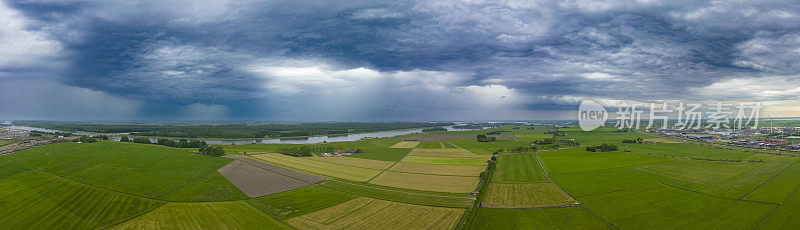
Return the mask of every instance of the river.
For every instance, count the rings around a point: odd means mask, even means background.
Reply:
[[[340,135],[287,138],[257,139],[227,140],[202,140],[209,144],[257,144],[261,143],[266,144],[272,143],[289,144],[311,144],[327,142],[342,142],[359,140],[366,137],[379,138],[396,136],[422,132],[422,128],[418,128],[416,129],[390,130],[386,131],[373,132],[350,134]],[[45,132],[63,132],[58,130],[45,129],[25,126],[10,125],[4,127],[12,129],[25,130],[29,131],[33,130]],[[449,131],[465,131],[476,130],[474,129],[454,129],[452,125],[443,127]],[[76,132],[72,134],[83,135],[90,135],[85,133]],[[150,138],[150,141],[155,143],[158,138]],[[115,138],[111,140],[119,141],[119,138]],[[179,140],[174,138],[167,138],[170,139]]]

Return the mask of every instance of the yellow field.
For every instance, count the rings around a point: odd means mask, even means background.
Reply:
[[[278,154],[266,154],[254,155],[252,157],[273,163],[293,168],[318,174],[350,180],[364,182],[381,172],[378,170],[356,167],[330,163],[302,158],[295,157]]]
[[[415,148],[407,155],[412,156],[438,157],[467,157],[484,158],[488,158],[492,157],[489,155],[478,155],[467,150],[463,149],[456,148],[446,149],[423,149]]]
[[[390,171],[411,173],[426,174],[446,175],[465,176],[478,176],[481,172],[485,170],[486,166],[458,165],[444,165],[428,164],[420,163],[400,162],[388,170]]]
[[[482,204],[483,207],[494,208],[526,208],[559,206],[576,203],[576,200],[562,191],[555,185],[551,183],[523,184],[513,184],[491,183],[488,189],[488,193]]]
[[[464,211],[464,209],[435,207],[407,204],[363,197],[359,197],[340,204],[318,211],[287,220],[288,224],[299,229],[453,229]]]
[[[417,146],[420,142],[410,141],[402,141],[398,143],[388,148],[413,148]]]
[[[402,188],[430,191],[457,193],[469,193],[474,191],[479,182],[479,177],[449,176],[416,174],[387,171],[370,181],[370,183],[380,185]]]
[[[331,163],[352,166],[366,168],[382,170],[386,169],[392,166],[395,162],[384,161],[367,159],[347,157],[310,157],[309,159],[317,161],[321,161]]]

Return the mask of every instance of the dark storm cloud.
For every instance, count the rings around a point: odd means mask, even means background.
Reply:
[[[6,33],[22,30],[43,37],[53,48],[50,56],[32,52],[39,44],[23,44],[19,50],[30,50],[23,66],[0,58],[0,76],[44,78],[68,86],[135,101],[138,111],[133,117],[168,119],[182,118],[315,120],[360,119],[444,119],[456,113],[472,119],[491,119],[497,110],[506,111],[512,119],[535,119],[524,111],[551,110],[572,110],[581,99],[637,101],[711,99],[775,100],[785,100],[800,94],[791,90],[799,86],[786,84],[775,92],[752,90],[714,94],[706,92],[741,86],[769,77],[773,82],[788,82],[800,70],[800,8],[794,3],[773,1],[758,3],[674,1],[629,1],[601,2],[567,1],[468,2],[456,1],[184,1],[86,2],[6,1],[5,12],[16,17],[19,26],[6,28]],[[58,60],[59,65],[36,66],[36,60]]]

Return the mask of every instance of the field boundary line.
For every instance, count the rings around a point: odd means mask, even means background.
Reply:
[[[208,175],[214,172],[216,172],[216,170],[213,170],[213,171],[206,173],[201,176],[194,179],[184,184],[157,196],[156,197],[156,198],[161,199],[161,197],[162,197],[173,192],[186,187],[192,183],[198,181]],[[229,163],[227,164],[233,163],[233,161]]]
[[[707,186],[706,188],[709,186],[711,186],[710,183],[700,182],[692,179],[684,178],[679,177],[671,175],[668,175],[658,172],[643,168],[635,167],[637,169],[646,172],[651,173],[669,178],[695,183]]]
[[[757,186],[757,187],[743,195],[738,198],[740,200],[745,200],[743,198],[751,194],[760,188],[765,184],[771,181],[777,177],[779,175],[780,175],[794,165],[792,164],[788,164],[787,166],[778,173],[774,175]]]
[[[537,161],[542,169],[544,173],[545,178],[546,178],[563,192],[571,197],[576,200],[578,204],[588,211],[593,215],[608,225],[615,229],[620,229],[614,225],[606,220],[584,205],[573,196],[567,192],[560,186],[552,180],[549,176],[549,174],[539,158],[538,154],[534,155],[534,156]]]
[[[324,178],[327,180],[334,180],[332,179],[337,177],[335,177],[318,173],[312,172],[297,168],[277,163],[264,160],[257,159],[255,160],[262,161],[280,166],[288,169],[292,169],[297,171],[313,175],[316,175]]]
[[[401,161],[399,160],[395,162],[393,163],[395,164],[393,164],[387,168],[383,170],[379,173],[374,176],[365,182],[366,183],[368,183],[374,179],[381,175],[385,172],[390,169],[396,165]]]
[[[5,198],[13,195],[23,191],[24,190],[21,190],[14,192],[10,194],[8,194],[4,196],[0,197],[0,199],[5,199]],[[48,180],[48,181],[39,185],[32,187],[29,188],[35,188],[40,186],[44,186],[44,184],[48,183],[54,180]],[[4,216],[3,218],[5,218]]]
[[[67,180],[80,184],[94,188],[117,193],[136,197],[151,200],[159,201],[164,202],[169,202],[167,201],[166,201],[154,198],[146,197],[141,195],[137,195],[119,191],[107,188],[105,188],[79,181],[62,176],[44,171],[44,170],[40,171],[40,172],[57,177],[63,179]]]
[[[773,205],[777,204],[781,204],[779,203],[774,203],[758,201],[748,200],[736,199],[717,195],[709,194],[701,192],[683,188],[672,185],[659,182],[661,184],[670,187],[686,191],[703,195],[722,199],[737,201],[750,202],[754,203],[767,204]]]
[[[21,165],[11,162],[11,163],[19,166],[25,169],[27,169],[26,170],[9,175],[4,177],[0,178],[0,181],[4,180],[11,177],[24,173],[33,171],[37,171],[35,169],[31,169],[23,165]]]
[[[339,180],[335,179],[330,179],[330,180],[351,185],[363,187],[380,190],[407,194],[416,195],[427,196],[436,197],[451,198],[466,199],[473,200],[476,198],[472,197],[468,197],[450,196],[443,195],[427,194],[418,193],[403,191],[389,189],[383,188],[375,187],[364,185]]]
[[[164,203],[152,209],[141,213],[134,216],[130,218],[114,224],[110,224],[110,225],[104,227],[105,229],[109,229],[126,223],[144,215],[153,211],[171,202],[164,202]]]
[[[599,195],[607,194],[612,193],[619,192],[636,189],[650,187],[660,184],[662,182],[654,182],[654,183],[643,185],[636,186],[620,189],[615,190],[611,191],[601,192],[584,195],[579,195],[575,197],[589,197]]]
[[[268,216],[273,219],[284,225],[289,227],[293,229],[298,229],[293,226],[289,225],[290,224],[284,222],[279,219],[278,219],[258,208],[252,205],[252,203],[242,200],[245,203],[249,206],[257,210],[267,216]],[[252,198],[250,199],[254,199],[256,198]],[[289,191],[291,190],[286,190]],[[286,218],[289,219],[291,218]],[[297,217],[299,217],[298,215]]]
[[[764,217],[761,221],[754,229],[760,229],[760,228],[763,224],[776,210],[782,206],[782,204],[780,203],[775,207],[774,207],[768,215]]]

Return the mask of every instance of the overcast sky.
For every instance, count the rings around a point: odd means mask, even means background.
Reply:
[[[572,119],[581,100],[591,99],[607,105],[618,101],[653,102],[665,100],[762,102],[771,116],[800,116],[800,5],[792,1],[502,1],[219,1],[153,1],[1,1],[0,11],[0,119],[115,120],[145,119],[172,120],[342,120],[353,121],[397,120]]]

